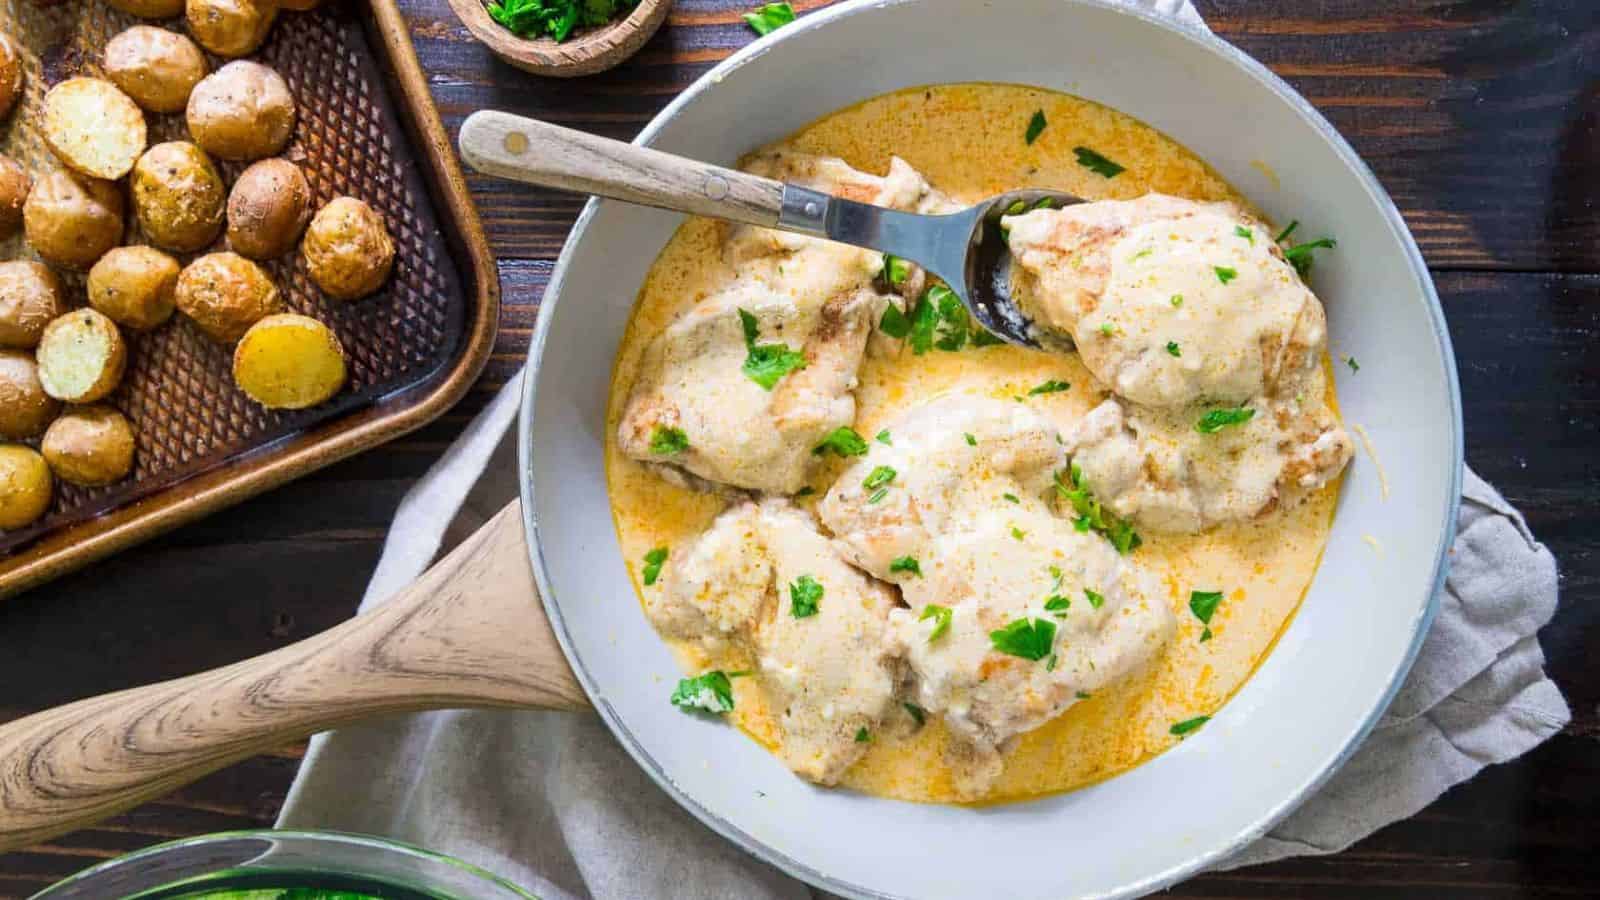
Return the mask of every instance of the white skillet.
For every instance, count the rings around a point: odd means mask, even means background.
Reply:
[[[681,217],[623,204],[591,202],[580,216],[547,288],[531,351],[519,428],[522,499],[386,606],[300,644],[222,670],[81,702],[0,727],[0,848],[31,841],[107,815],[283,740],[377,713],[455,705],[579,707],[586,696],[639,764],[690,812],[749,851],[822,888],[857,897],[1126,897],[1156,890],[1229,856],[1262,834],[1317,788],[1352,752],[1398,689],[1430,622],[1459,503],[1462,450],[1459,397],[1448,334],[1424,263],[1397,212],[1370,172],[1325,120],[1274,75],[1227,44],[1158,16],[1094,0],[861,0],[812,14],[739,52],[694,83],[645,129],[638,142],[721,166],[834,110],[901,87],[956,81],[1015,82],[1068,91],[1128,112],[1193,149],[1272,217],[1339,237],[1338,249],[1318,263],[1316,288],[1328,307],[1332,351],[1360,359],[1360,373],[1338,368],[1344,417],[1368,432],[1379,461],[1361,453],[1347,477],[1326,555],[1302,609],[1258,672],[1206,727],[1161,757],[1095,787],[1024,803],[978,809],[893,802],[806,785],[736,730],[676,711],[665,699],[680,672],[640,611],[616,543],[603,474],[605,407],[611,365],[640,283]],[[531,604],[528,559],[545,609]]]

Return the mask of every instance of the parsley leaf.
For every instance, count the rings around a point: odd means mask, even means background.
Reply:
[[[969,433],[964,433],[965,442],[970,446],[977,446],[977,440],[973,434]]]
[[[1084,593],[1087,600],[1092,608],[1098,610],[1104,605],[1104,596],[1086,587]]]
[[[904,283],[910,275],[911,263],[907,260],[888,254],[884,254],[880,276],[890,287],[898,287]]]
[[[657,425],[653,432],[649,446],[652,453],[659,455],[672,455],[680,453],[689,449],[690,444],[686,433],[680,428]]]
[[[902,556],[892,560],[889,567],[891,573],[907,572],[914,575],[921,577],[920,563],[915,557],[907,556]]]
[[[804,353],[792,350],[785,344],[757,344],[758,329],[756,317],[742,308],[738,310],[748,350],[747,358],[741,369],[749,378],[769,392],[783,376],[806,366]]]
[[[1313,264],[1313,250],[1318,249],[1330,249],[1336,246],[1336,241],[1327,237],[1289,247],[1283,251],[1285,259],[1293,266],[1302,279],[1308,277]]]
[[[1044,606],[1045,609],[1058,615],[1064,615],[1070,608],[1070,599],[1058,594],[1053,594],[1046,599]]]
[[[892,303],[888,303],[880,320],[879,327],[882,332],[896,339],[903,339],[909,334],[913,326],[911,321],[900,308]]]
[[[1010,530],[1011,536],[1015,539],[1021,541],[1026,537],[1026,532],[1013,525]]]
[[[954,612],[948,607],[936,604],[927,604],[919,616],[918,621],[933,619],[935,623],[927,638],[930,643],[946,633],[950,627]]]
[[[919,727],[925,723],[926,717],[926,711],[918,705],[908,702],[902,702],[902,706],[911,716]]]
[[[882,444],[889,446],[892,446],[892,440],[890,431],[887,429],[883,429],[875,436],[875,440]]]
[[[998,345],[1006,343],[1002,338],[998,337],[989,331],[983,328],[974,326],[971,338],[971,342],[974,347],[984,347]]]
[[[822,455],[830,451],[841,457],[857,456],[866,454],[869,448],[867,442],[853,428],[843,426],[836,429],[824,438],[813,450],[814,455]]]
[[[1046,128],[1048,123],[1041,108],[1032,114],[1025,131],[1025,141],[1026,145],[1032,145]]]
[[[1116,327],[1114,323],[1108,321],[1101,324],[1098,329],[1101,334],[1106,337],[1114,336],[1116,332]]]
[[[1293,220],[1275,237],[1274,242],[1280,244],[1284,242],[1297,228],[1299,224],[1298,220]]]
[[[1172,735],[1182,737],[1196,730],[1209,721],[1210,717],[1203,715],[1178,722],[1172,725],[1169,731]]]
[[[869,496],[866,501],[866,505],[873,505],[881,501],[887,496],[888,490],[886,487],[880,487]]]
[[[897,474],[894,468],[884,465],[879,465],[872,470],[862,482],[862,488],[869,491],[877,489],[893,482]]]
[[[1002,494],[1003,499],[1015,504],[1020,502],[1020,498],[1016,495],[1010,492],[1006,492]]]
[[[1090,699],[1092,695],[1088,692],[1079,690],[1075,694],[1076,699],[1081,700],[1085,700]]]
[[[1032,396],[1066,391],[1070,389],[1070,384],[1065,381],[1052,379],[1045,381],[1029,390],[1028,394]]]
[[[1198,432],[1205,434],[1214,434],[1226,427],[1241,425],[1248,422],[1254,417],[1255,411],[1253,407],[1239,407],[1235,408],[1221,408],[1210,410],[1199,419],[1195,427]]]
[[[855,734],[855,742],[860,743],[871,742],[871,735],[868,729],[864,725],[857,730]]]
[[[788,2],[767,3],[754,11],[743,14],[743,19],[750,28],[760,36],[764,36],[781,27],[794,21],[796,17],[794,10]]]
[[[949,352],[955,352],[961,350],[967,342],[971,323],[969,314],[957,295],[947,287],[935,285],[925,293],[925,298],[936,303],[939,316],[938,339],[934,344],[938,349]]]
[[[1174,294],[1170,299],[1171,305],[1175,308],[1179,308],[1183,305],[1184,299],[1182,294]]]
[[[920,298],[910,318],[909,340],[914,355],[922,355],[932,349],[936,330],[939,323],[939,314],[937,306],[931,299],[934,288],[930,286]]]
[[[649,551],[644,555],[643,582],[645,586],[651,586],[655,584],[659,577],[662,567],[668,556],[668,547],[660,546]]]
[[[1214,271],[1219,281],[1225,285],[1237,277],[1237,270],[1231,267],[1214,266]]]
[[[548,37],[558,42],[566,40],[577,25],[600,26],[620,17],[637,4],[637,0],[492,0],[486,9],[491,19],[514,34],[523,37]]]
[[[1234,232],[1236,236],[1244,238],[1253,246],[1254,242],[1254,234],[1253,230],[1241,225],[1236,225]]]
[[[990,632],[992,647],[999,652],[1034,661],[1043,659],[1051,654],[1056,632],[1056,624],[1046,619],[1024,618],[1015,620],[998,630]]]
[[[800,489],[795,495],[797,497],[804,497],[813,495],[817,492],[814,487],[807,485]]]
[[[1360,366],[1356,359],[1352,356],[1345,357],[1345,361],[1350,368],[1352,373],[1359,372]]]
[[[1223,598],[1223,592],[1192,591],[1189,603],[1189,607],[1197,619],[1203,623],[1208,625]]]
[[[1080,531],[1092,530],[1108,539],[1120,554],[1125,555],[1142,545],[1142,539],[1133,529],[1130,523],[1106,511],[1093,496],[1078,465],[1074,462],[1066,471],[1055,475],[1055,488],[1060,497],[1071,505],[1077,516],[1074,525]]]
[[[728,675],[722,671],[713,669],[693,678],[681,679],[670,697],[671,704],[685,710],[700,710],[719,715],[732,711],[734,707],[731,684]]]
[[[818,605],[824,594],[824,587],[809,574],[804,574],[789,585],[791,600],[791,613],[796,618],[803,618],[817,615]]]
[[[1108,179],[1113,178],[1125,171],[1125,167],[1115,162],[1087,147],[1080,146],[1073,148],[1078,164]]]
[[[1174,357],[1180,357],[1182,356],[1180,345],[1174,341],[1169,341],[1166,345],[1166,350],[1168,354]]]

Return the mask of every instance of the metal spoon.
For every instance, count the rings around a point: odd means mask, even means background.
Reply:
[[[1028,319],[1017,309],[1011,297],[1010,252],[999,227],[1001,217],[1046,204],[1057,208],[1083,201],[1060,191],[1024,190],[1006,192],[950,215],[919,215],[871,205],[498,111],[480,111],[469,116],[461,127],[459,142],[462,158],[475,169],[489,175],[687,213],[789,231],[875,250],[914,262],[945,282],[982,326],[1007,342],[1036,348]]]

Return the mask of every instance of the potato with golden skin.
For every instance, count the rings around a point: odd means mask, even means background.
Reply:
[[[284,79],[274,69],[249,60],[237,60],[223,66],[200,81],[191,93],[186,109],[186,118],[191,137],[208,153],[228,160],[249,161],[277,155],[288,142],[292,134],[296,116],[295,102]]]
[[[0,437],[9,440],[24,440],[40,435],[61,410],[60,402],[46,393],[40,380],[36,361],[31,353],[17,350],[0,350]]]
[[[172,113],[184,110],[193,87],[207,74],[207,64],[201,51],[189,38],[169,30],[153,26],[135,25],[117,34],[105,45],[102,64],[108,78],[145,110],[162,113]]]
[[[22,95],[24,72],[21,59],[16,47],[9,35],[0,32],[0,117],[7,115]]]
[[[265,407],[277,409],[299,409],[317,405],[334,396],[347,380],[345,352],[333,331],[316,319],[296,314],[279,314],[263,318],[249,329],[236,346],[233,359],[234,380],[246,394]]]
[[[213,163],[197,145],[187,142],[175,141],[158,144],[142,155],[132,171],[131,189],[136,217],[151,242],[157,246],[181,252],[197,251],[212,243],[223,228],[227,189]]]
[[[255,162],[238,177],[230,193],[227,208],[227,232],[229,248],[244,256],[259,260],[275,258],[291,251],[306,227],[311,213],[311,192],[305,176],[296,165],[280,157]]]
[[[114,180],[126,175],[147,146],[147,126],[142,112],[134,101],[112,82],[99,78],[75,77],[55,84],[45,96],[42,106],[42,135],[47,146],[67,166],[87,176]]]
[[[68,310],[61,283],[53,271],[42,263],[29,260],[0,261],[0,348],[31,349],[37,345],[47,325]]]
[[[57,399],[76,404],[93,403],[109,395],[120,383],[127,361],[127,348],[115,323],[104,315],[90,308],[80,308],[57,318],[46,327],[35,352],[41,382],[47,394]]]
[[[390,274],[394,263],[395,247],[382,218],[363,201],[345,196],[335,198],[319,210],[307,228],[302,248],[310,276],[327,295],[339,299],[352,300],[368,295],[379,289]]]
[[[148,330],[166,321],[174,312],[176,284],[182,267],[172,256],[147,246],[116,247],[105,254],[90,270],[87,280],[87,295],[90,306],[123,326],[139,330]]]
[[[177,308],[195,323],[207,336],[220,343],[236,342],[256,321],[282,310],[281,295],[266,272],[249,259],[231,252],[219,252],[206,255],[190,263],[179,276],[175,297]]]
[[[167,19],[179,15],[184,10],[184,0],[107,0],[108,5],[127,14],[148,19]]]
[[[23,223],[23,209],[32,184],[31,178],[23,167],[9,156],[0,154],[0,239],[9,237],[21,228]]]
[[[53,492],[51,473],[42,456],[31,448],[20,444],[0,445],[0,530],[16,530],[31,524],[39,519],[49,509]]]
[[[185,12],[190,31],[197,42],[211,52],[224,57],[240,57],[254,52],[265,39],[278,11],[277,0],[186,0]]]
[[[116,183],[87,177],[62,170],[52,173],[39,181],[30,192],[23,208],[24,228],[27,241],[45,262],[68,269],[86,270],[107,251],[121,242],[124,229],[124,196]]]
[[[56,477],[73,484],[84,486],[99,486],[113,483],[124,478],[132,471],[135,451],[135,437],[130,423],[119,411],[105,404],[70,409],[50,425],[41,442],[42,455]]]

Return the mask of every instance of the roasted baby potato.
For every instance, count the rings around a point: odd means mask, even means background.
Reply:
[[[226,189],[215,167],[203,151],[192,143],[176,141],[157,144],[140,157],[132,172],[131,190],[136,218],[154,245],[182,252],[196,251],[212,243],[221,231],[226,203]]]
[[[148,246],[117,247],[105,254],[90,270],[87,280],[87,295],[90,306],[121,325],[138,330],[150,329],[166,321],[174,311],[176,286],[181,266],[171,256]]]
[[[22,94],[23,70],[21,60],[16,48],[9,35],[0,32],[0,118],[8,114]]]
[[[229,196],[227,208],[227,231],[229,248],[242,255],[260,260],[278,257],[290,251],[299,239],[309,220],[311,199],[310,188],[301,170],[285,159],[273,158],[254,163],[237,178]]]
[[[42,129],[44,141],[61,161],[78,172],[101,179],[117,179],[127,174],[146,146],[147,134],[145,119],[137,104],[112,82],[96,78],[78,77],[62,81],[50,89],[43,100]]]
[[[187,124],[194,140],[210,154],[229,160],[253,160],[278,154],[289,140],[296,116],[295,103],[284,79],[272,68],[247,60],[239,60],[224,65],[197,84],[190,96],[186,111]]]
[[[23,210],[25,235],[28,242],[46,262],[69,269],[86,270],[105,252],[121,242],[124,226],[123,194],[115,183],[86,177],[64,171],[56,171],[42,179],[30,191]]]
[[[176,16],[184,10],[184,0],[107,0],[108,4],[119,11],[138,17],[150,19],[164,19]]]
[[[318,320],[298,314],[279,314],[266,317],[251,326],[236,346],[233,359],[233,377],[240,388],[255,401],[268,408],[299,409],[320,404],[335,395],[346,381],[347,372],[344,352],[334,332]]]
[[[49,507],[52,499],[52,482],[49,469],[41,455],[29,447],[17,444],[0,445],[0,530],[15,530],[31,524],[43,515]]]
[[[278,0],[186,0],[185,12],[190,32],[203,47],[219,56],[236,57],[247,55],[257,49],[264,40],[278,11]]]
[[[350,197],[337,197],[319,210],[307,229],[302,248],[311,277],[326,294],[338,299],[355,299],[376,291],[390,274],[394,260],[395,248],[381,217],[364,202]]]
[[[67,307],[61,284],[55,273],[42,263],[29,260],[0,261],[0,348],[31,349],[37,345],[47,325],[66,311]]]
[[[37,364],[32,354],[15,350],[0,350],[0,436],[8,440],[22,440],[34,437],[42,433],[62,408],[60,402],[46,394],[39,378]]]
[[[0,239],[7,238],[21,228],[23,221],[23,209],[31,184],[31,179],[21,165],[8,156],[0,154]]]
[[[155,112],[170,113],[184,110],[192,89],[207,73],[206,62],[199,48],[187,37],[159,27],[137,25],[124,30],[106,43],[103,60],[107,77],[144,109]]]
[[[110,394],[121,381],[127,359],[126,346],[115,323],[104,315],[90,308],[81,308],[60,316],[47,326],[35,352],[39,368],[39,376],[45,390],[50,396],[74,404],[94,403]]]
[[[175,297],[177,308],[192,320],[208,336],[221,343],[230,343],[239,339],[251,326],[264,317],[281,311],[282,301],[279,292],[265,271],[253,262],[233,252],[220,252],[206,255],[190,263],[179,276]]]
[[[135,446],[134,433],[127,419],[116,409],[104,404],[71,409],[51,423],[41,442],[42,455],[56,477],[76,485],[97,486],[113,483],[127,476],[132,471]]]

